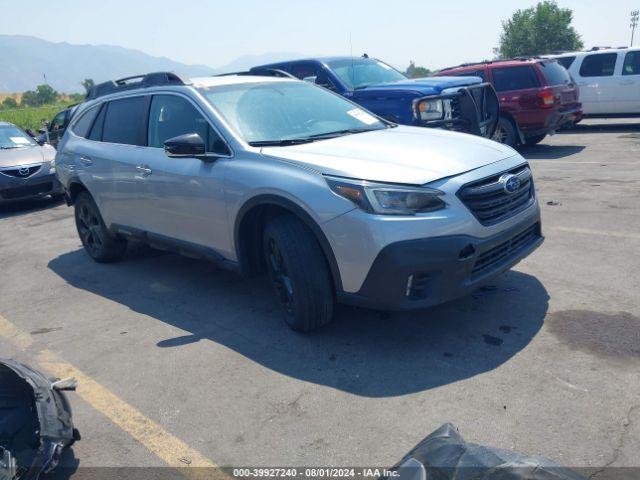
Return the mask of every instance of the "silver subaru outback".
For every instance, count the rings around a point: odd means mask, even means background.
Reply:
[[[330,322],[336,302],[387,310],[426,308],[466,294],[522,260],[542,243],[540,216],[530,167],[513,149],[470,134],[395,125],[320,87],[288,78],[235,75],[182,80],[173,74],[159,73],[98,85],[80,108],[57,149],[56,170],[70,205],[74,205],[77,228],[86,252],[99,263],[122,259],[129,239],[137,239],[157,247],[198,255],[247,275],[266,271],[283,308],[286,321],[294,330],[308,331]]]

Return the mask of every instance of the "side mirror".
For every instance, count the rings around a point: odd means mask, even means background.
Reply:
[[[206,161],[213,161],[217,156],[213,154],[206,154],[206,147],[204,142],[198,133],[188,133],[168,139],[164,142],[164,147],[166,155],[172,158],[197,158]]]

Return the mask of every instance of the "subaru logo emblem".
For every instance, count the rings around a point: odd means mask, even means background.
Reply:
[[[499,181],[502,185],[505,192],[509,194],[513,194],[519,190],[521,185],[521,181],[519,177],[513,174],[507,173],[500,177]]]
[[[20,169],[19,167],[18,173],[22,176],[28,176],[30,172],[30,168],[28,167],[21,167]]]

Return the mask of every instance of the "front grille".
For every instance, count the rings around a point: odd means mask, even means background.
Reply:
[[[530,206],[534,201],[534,188],[531,171],[527,164],[466,185],[459,190],[457,195],[465,205],[484,226],[492,225],[503,221]],[[520,187],[512,193],[506,191],[500,179],[505,174],[515,174],[520,180]]]
[[[472,278],[476,278],[496,268],[501,264],[514,258],[520,253],[536,241],[541,236],[540,229],[540,224],[536,223],[504,242],[486,251],[479,255],[474,266],[471,274]]]
[[[8,169],[4,169],[0,170],[0,173],[9,176],[19,178],[27,178],[33,175],[39,171],[42,165],[31,165],[33,166],[17,167]]]
[[[52,182],[48,182],[40,184],[24,186],[15,188],[7,189],[0,191],[0,196],[5,199],[14,199],[32,196],[48,192],[52,190],[53,186]]]

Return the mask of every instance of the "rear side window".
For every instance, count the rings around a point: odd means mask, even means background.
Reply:
[[[485,79],[485,75],[484,70],[479,69],[477,70],[469,70],[455,73],[452,75],[460,77],[474,76],[479,77],[484,81]]]
[[[137,96],[113,101],[109,102],[104,120],[104,124],[102,137],[102,141],[111,143],[142,146],[146,145],[146,118],[148,97],[144,96]]]
[[[87,138],[87,137],[95,119],[100,109],[96,105],[83,113],[81,117],[76,121],[72,127],[72,131],[77,135],[81,137]]]
[[[539,63],[543,73],[548,82],[552,86],[559,85],[568,84],[572,83],[571,77],[565,67],[554,61],[549,62],[543,62]]]
[[[626,53],[622,71],[622,75],[636,75],[640,74],[640,51],[635,51]]]
[[[614,73],[615,65],[617,57],[617,53],[608,53],[606,54],[593,54],[585,57],[580,68],[580,76],[587,77],[612,76]]]
[[[230,154],[226,144],[201,114],[187,99],[174,95],[154,95],[151,103],[148,132],[148,146],[162,148],[166,140],[183,134],[198,133],[205,143],[207,152],[225,155]]]
[[[571,65],[572,65],[576,58],[575,56],[570,56],[568,57],[560,57],[556,59],[560,65],[561,65],[567,69],[569,69]]]
[[[515,67],[499,67],[492,69],[494,85],[495,90],[499,92],[504,91],[527,89],[539,87],[539,82],[534,70],[531,66],[519,66]]]

